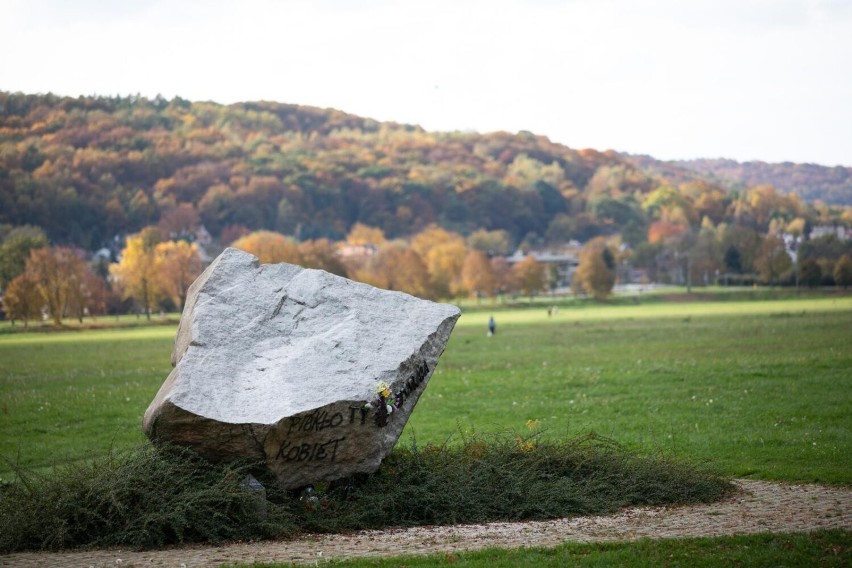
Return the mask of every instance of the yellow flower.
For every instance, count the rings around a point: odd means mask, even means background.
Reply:
[[[533,451],[536,446],[534,441],[525,440],[519,436],[516,436],[516,440],[517,446],[520,451],[524,453],[529,453]]]
[[[386,382],[382,381],[377,384],[377,391],[376,391],[378,395],[384,398],[389,398],[391,394],[390,386]]]

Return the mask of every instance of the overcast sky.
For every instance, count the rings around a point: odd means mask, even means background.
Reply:
[[[852,166],[852,0],[529,0],[525,1],[259,0],[0,0],[0,90],[34,93],[166,96],[226,103],[260,99],[332,108],[376,119],[418,124],[429,130],[531,131],[574,148],[612,149],[667,159],[728,157],[739,160],[790,161]]]

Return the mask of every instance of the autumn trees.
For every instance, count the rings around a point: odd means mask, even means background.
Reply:
[[[159,278],[159,285],[163,294],[170,299],[179,310],[183,309],[190,286],[202,271],[202,265],[197,244],[180,241],[167,241],[157,244],[155,248],[156,265]]]
[[[178,309],[182,308],[190,285],[201,272],[202,266],[197,245],[183,241],[162,241],[158,228],[150,227],[128,238],[119,263],[113,265],[100,276],[84,259],[83,251],[66,246],[40,247],[30,251],[22,271],[8,282],[3,289],[3,307],[9,319],[26,321],[46,315],[57,325],[61,325],[64,318],[73,317],[82,321],[83,317],[105,314],[109,308],[114,293],[137,302],[149,317],[152,310],[157,308],[164,299],[170,301]]]
[[[189,286],[203,270],[197,245],[181,241],[163,241],[159,229],[150,226],[135,236],[128,237],[120,262],[112,266],[111,271],[115,284],[122,297],[135,299],[140,304],[148,319],[152,310],[156,308],[164,297],[171,299],[179,311],[183,308]]]
[[[11,280],[4,289],[3,306],[6,313],[6,317],[12,321],[21,320],[27,326],[29,320],[35,320],[40,319],[42,307],[44,306],[44,300],[40,293],[34,280],[30,275],[21,274]]]
[[[128,98],[29,96],[0,92],[0,172],[0,223],[31,224],[45,228],[51,240],[94,250],[155,224],[167,239],[188,239],[200,224],[224,244],[238,226],[246,231],[276,231],[300,241],[324,239],[341,241],[356,222],[382,230],[388,239],[409,238],[433,224],[467,237],[480,233],[472,247],[491,254],[506,243],[481,241],[501,231],[512,245],[555,243],[619,234],[633,248],[649,239],[648,227],[673,230],[697,229],[706,217],[715,226],[736,223],[766,234],[773,220],[788,225],[796,219],[808,225],[852,221],[852,214],[837,201],[817,206],[804,203],[790,192],[809,183],[821,185],[834,196],[848,195],[849,169],[794,168],[797,184],[766,171],[785,192],[761,184],[755,169],[733,171],[743,181],[737,186],[694,170],[664,169],[664,164],[609,152],[577,151],[530,133],[438,133],[406,125],[380,123],[332,110],[264,102],[231,105]]]
[[[257,231],[244,236],[233,242],[230,246],[255,255],[261,263],[268,264],[285,262],[299,264],[301,260],[297,242],[279,233],[271,231]]]
[[[178,308],[185,300],[187,281],[200,270],[190,244],[203,232],[218,246],[234,245],[257,254],[263,262],[295,262],[426,297],[493,296],[498,291],[534,293],[553,279],[547,271],[539,285],[533,265],[512,267],[498,259],[518,249],[533,250],[602,238],[617,239],[632,251],[631,262],[648,279],[675,283],[720,281],[791,283],[798,267],[786,263],[773,237],[802,239],[799,259],[813,282],[819,267],[820,284],[835,282],[842,256],[850,251],[808,236],[816,226],[852,227],[851,169],[795,164],[739,164],[730,161],[675,165],[609,151],[575,150],[530,133],[428,132],[416,126],[382,123],[332,110],[265,102],[228,105],[135,97],[65,97],[0,94],[0,285],[5,289],[23,270],[30,252],[54,242],[93,251],[105,246],[115,258],[129,234],[127,257],[113,274],[117,288],[151,312],[162,301]],[[148,226],[157,226],[163,243],[149,243],[140,249],[133,239]],[[371,256],[342,255],[359,247],[370,247]],[[805,201],[795,194],[831,199]]]
[[[60,325],[64,317],[75,317],[80,319],[87,314],[104,313],[106,292],[104,283],[84,262],[75,250],[68,247],[42,247],[31,251],[26,261],[24,271],[9,282],[4,291],[4,305],[10,319],[20,319],[25,321],[39,317],[43,308],[56,325]]]
[[[521,292],[525,295],[531,298],[538,293],[544,288],[545,279],[544,268],[542,264],[532,256],[527,256],[525,259],[517,263],[513,268],[514,280]]]
[[[111,271],[121,295],[125,298],[133,298],[140,302],[148,320],[151,310],[155,308],[160,299],[162,291],[159,282],[155,249],[161,239],[159,231],[153,228],[149,228],[133,237],[129,237],[119,263],[111,267]]]
[[[572,282],[572,286],[576,292],[583,292],[592,296],[597,300],[606,299],[612,292],[616,279],[616,264],[614,252],[605,239],[599,237],[590,241],[583,247],[577,269]]]
[[[471,250],[466,255],[462,266],[461,275],[461,286],[467,292],[479,298],[483,296],[490,296],[497,287],[497,280],[491,265],[490,260],[486,254],[481,251],[475,250]]]
[[[299,264],[307,268],[318,268],[378,287],[407,293],[424,298],[437,299],[466,296],[481,298],[522,291],[532,296],[542,290],[544,279],[543,269],[538,263],[530,270],[521,270],[526,266],[511,268],[498,256],[478,250],[459,234],[431,224],[410,238],[388,240],[382,230],[362,223],[355,223],[345,240],[336,243],[326,239],[305,240],[300,242],[272,231],[256,231],[242,237],[230,245],[258,256],[261,262],[287,262]],[[498,241],[505,239],[505,235],[497,233]]]

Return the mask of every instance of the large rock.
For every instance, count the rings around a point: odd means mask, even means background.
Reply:
[[[323,272],[287,264],[261,265],[253,255],[227,248],[191,286],[171,357],[174,368],[144,415],[143,429],[152,440],[188,445],[207,458],[216,461],[244,458],[265,461],[284,487],[291,488],[376,470],[398,439],[409,416],[435,368],[460,312],[457,307],[425,301],[402,293],[382,290]],[[380,396],[382,383],[388,386]]]

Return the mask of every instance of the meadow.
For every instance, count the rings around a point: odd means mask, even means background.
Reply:
[[[711,464],[729,476],[849,484],[852,480],[848,459],[852,452],[849,418],[852,410],[852,297],[836,298],[705,303],[666,303],[562,309],[549,319],[544,309],[495,312],[499,332],[492,338],[485,334],[488,310],[462,316],[428,390],[404,434],[428,440],[442,439],[466,428],[484,430],[538,428],[546,436],[563,437],[594,431],[643,452],[660,453],[697,464]]]
[[[852,407],[852,297],[843,295],[817,298],[716,302],[662,301],[610,306],[564,306],[550,318],[543,307],[511,308],[484,305],[465,310],[428,387],[403,434],[402,444],[455,443],[470,433],[513,431],[557,440],[595,432],[643,454],[671,457],[689,463],[709,466],[728,476],[795,481],[815,481],[846,485],[852,482],[848,458],[852,453],[849,419]],[[140,426],[142,414],[170,370],[169,357],[176,327],[163,325],[123,329],[0,334],[0,456],[24,467],[39,468],[138,445],[144,440]],[[486,336],[486,320],[493,313],[498,325],[496,336]],[[10,465],[0,464],[0,477],[10,478]]]

